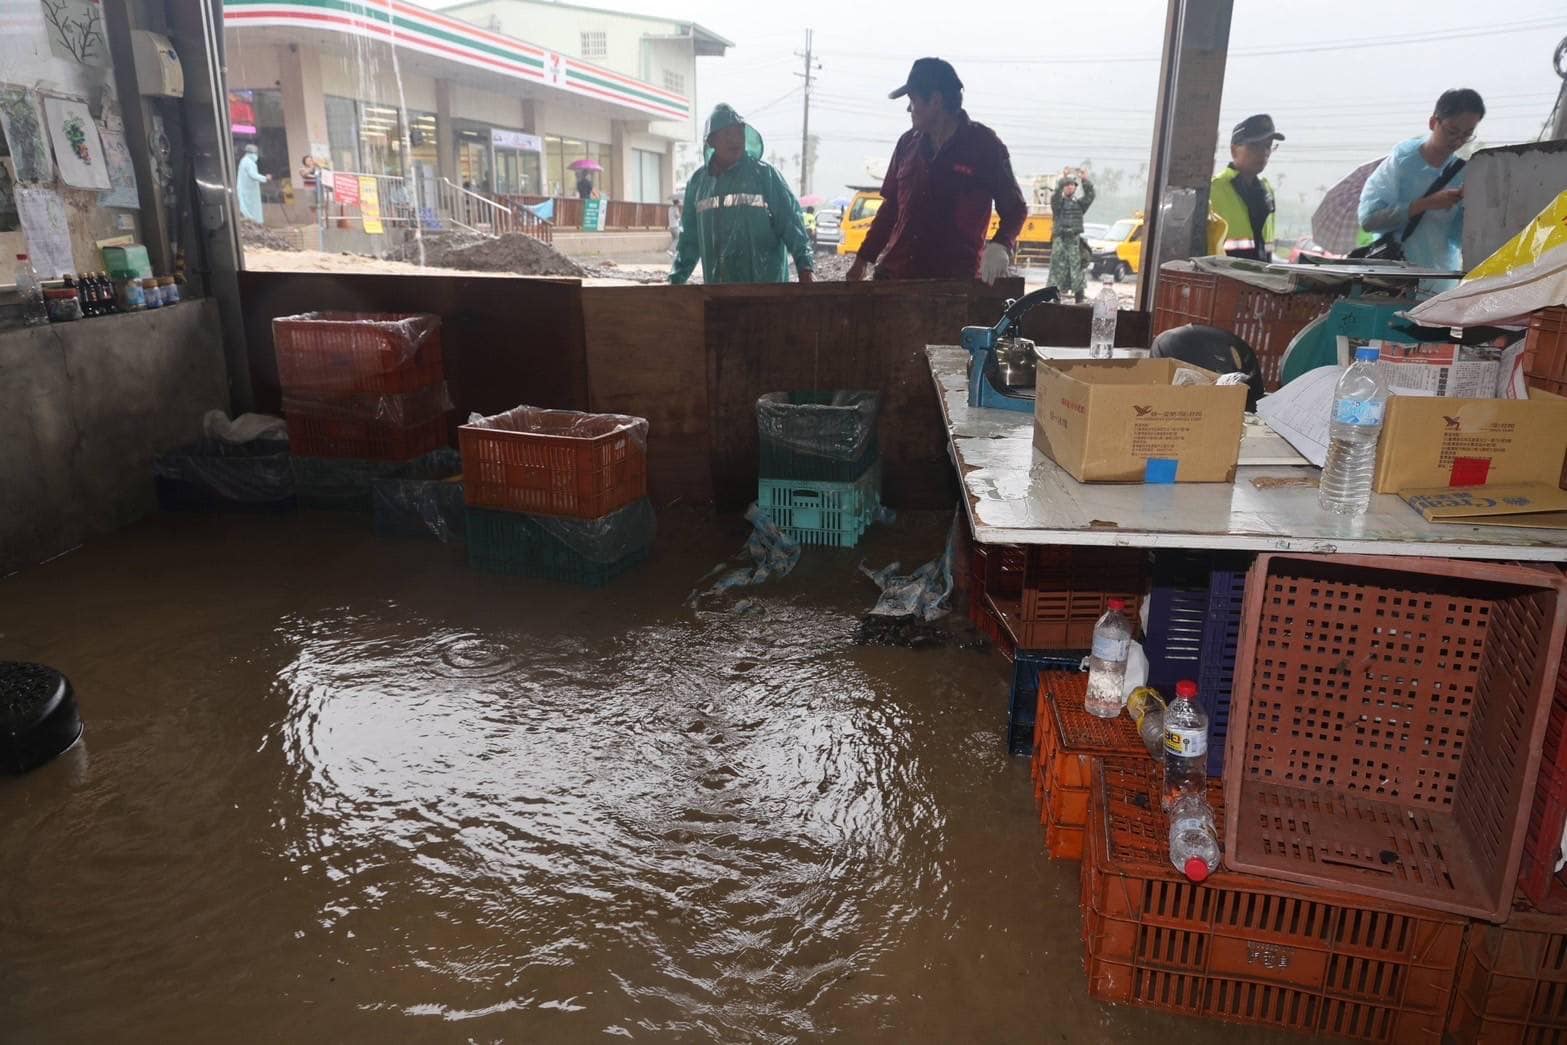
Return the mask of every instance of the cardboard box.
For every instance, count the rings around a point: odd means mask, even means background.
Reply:
[[[1495,484],[1484,487],[1446,488],[1431,490],[1406,490],[1400,495],[1429,522],[1468,525],[1492,525],[1534,528],[1567,529],[1567,492],[1549,484]]]
[[[1567,399],[1533,388],[1528,399],[1467,399],[1395,396],[1389,399],[1377,453],[1374,489],[1380,493],[1493,484],[1559,483],[1567,453]]]
[[[1034,444],[1080,482],[1233,482],[1237,463],[1247,390],[1243,385],[1215,386],[1216,375],[1173,359],[1038,362]],[[1209,382],[1201,385],[1174,385],[1175,374],[1180,369],[1194,370]]]

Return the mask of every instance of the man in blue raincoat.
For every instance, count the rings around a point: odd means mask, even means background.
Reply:
[[[788,258],[793,257],[801,283],[813,281],[814,254],[798,202],[779,171],[762,160],[763,139],[730,105],[718,104],[706,126],[706,163],[693,174],[687,186],[671,283],[684,284],[700,259],[705,284],[788,282]]]
[[[271,181],[270,176],[262,174],[258,170],[259,152],[257,145],[252,144],[245,146],[245,153],[238,166],[236,190],[237,203],[242,216],[248,221],[258,224],[264,224],[264,218],[260,188],[261,184]]]

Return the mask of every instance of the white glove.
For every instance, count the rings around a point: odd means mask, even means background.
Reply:
[[[994,242],[986,243],[982,254],[980,270],[981,279],[988,285],[993,285],[996,280],[1007,275],[1011,261],[1009,253],[1004,246]]]

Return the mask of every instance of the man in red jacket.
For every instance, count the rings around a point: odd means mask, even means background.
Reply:
[[[1027,205],[1012,172],[1007,149],[992,130],[971,120],[962,107],[962,84],[952,66],[942,59],[928,57],[915,60],[905,84],[889,94],[894,99],[908,95],[912,127],[897,143],[881,189],[883,202],[847,275],[849,281],[863,279],[867,264],[876,264],[876,279],[980,278],[989,283],[1006,274],[1027,214]],[[1001,219],[995,239],[985,243],[993,203]]]

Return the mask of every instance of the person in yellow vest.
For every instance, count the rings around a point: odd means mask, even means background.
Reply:
[[[1232,162],[1211,181],[1210,209],[1228,225],[1223,252],[1231,257],[1270,261],[1275,234],[1274,219],[1276,205],[1272,187],[1262,174],[1278,141],[1283,141],[1285,136],[1277,131],[1270,115],[1260,114],[1248,117],[1233,128],[1231,143]]]

